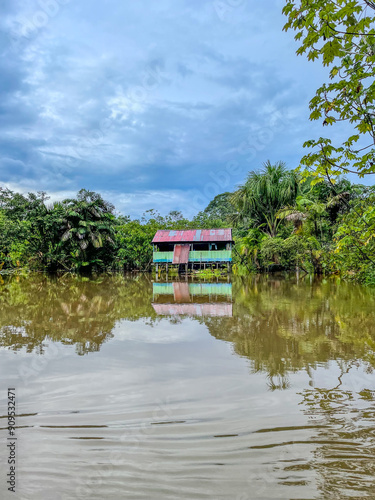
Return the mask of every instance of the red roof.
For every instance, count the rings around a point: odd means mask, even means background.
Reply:
[[[172,243],[193,242],[232,242],[232,229],[205,229],[203,230],[158,230],[151,243],[157,243],[168,242]]]

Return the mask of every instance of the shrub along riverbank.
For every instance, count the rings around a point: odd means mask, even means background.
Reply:
[[[334,183],[323,181],[316,184],[309,177],[302,182],[298,173],[289,170],[281,163],[274,165],[266,163],[261,171],[250,173],[247,179],[235,192],[218,195],[205,209],[189,221],[179,212],[171,212],[164,217],[154,210],[148,210],[140,220],[116,214],[115,208],[98,194],[84,189],[74,198],[51,204],[44,193],[23,195],[6,189],[0,189],[0,265],[3,270],[20,269],[55,271],[61,270],[72,271],[138,270],[149,271],[152,264],[152,239],[157,229],[177,229],[234,227],[235,244],[233,269],[236,274],[277,270],[300,270],[317,274],[337,274],[371,284],[375,284],[375,188],[350,183],[343,178]]]

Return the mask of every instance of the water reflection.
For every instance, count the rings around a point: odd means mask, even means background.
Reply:
[[[37,275],[32,277],[8,278],[0,288],[0,345],[15,350],[43,353],[43,345],[50,340],[76,345],[78,355],[98,351],[103,343],[112,339],[115,325],[121,320],[136,321],[141,319],[151,326],[159,323],[164,315],[174,325],[177,316],[189,315],[205,325],[211,335],[218,339],[231,342],[236,353],[251,360],[251,369],[255,372],[266,372],[270,378],[279,378],[280,387],[288,383],[283,381],[286,375],[303,369],[312,376],[313,370],[319,365],[334,360],[340,361],[344,369],[355,360],[360,360],[370,367],[375,367],[375,291],[333,280],[297,282],[295,278],[258,277],[247,279],[238,279],[230,283],[207,283],[189,282],[153,283],[148,276],[127,277],[119,275],[90,279],[68,275],[58,278]]]
[[[375,366],[374,350],[375,342],[375,294],[372,290],[330,280],[301,283],[293,279],[280,279],[270,278],[238,281],[234,284],[235,310],[233,320],[216,320],[207,322],[210,333],[217,338],[232,342],[237,353],[250,359],[252,370],[256,372],[265,371],[269,376],[271,388],[282,388],[288,385],[287,375],[303,369],[312,377],[313,370],[320,364],[326,364],[331,360],[339,360],[345,368],[348,362],[359,359],[369,366]]]
[[[74,344],[79,355],[98,351],[103,343],[113,338],[113,328],[119,319],[126,318],[133,321],[146,317],[151,321],[156,317],[151,305],[152,297],[152,284],[145,276],[140,279],[127,279],[122,276],[104,276],[94,279],[68,275],[57,278],[40,275],[30,277],[22,277],[8,278],[0,289],[0,346],[7,347],[16,351],[24,348],[28,352],[36,351],[42,355],[47,341],[61,342],[68,345]]]
[[[318,486],[323,498],[374,498],[375,450],[374,430],[375,426],[375,391],[367,389],[356,392],[347,387],[343,387],[331,389],[319,388],[303,391],[301,405],[311,424],[316,426],[317,431],[310,441],[316,445],[311,458],[307,463],[307,467],[318,475]],[[287,468],[289,473],[299,470],[297,466]],[[375,388],[373,381],[370,386]]]
[[[170,283],[153,283],[153,308],[158,315],[173,316],[214,317],[232,317],[233,313],[232,300],[232,283],[190,283],[186,281],[179,281]]]
[[[130,498],[233,498],[246,500],[256,498],[375,498],[372,481],[375,471],[375,388],[373,370],[375,366],[375,291],[334,280],[297,280],[294,276],[238,278],[231,283],[205,283],[193,282],[155,283],[147,276],[102,276],[92,280],[68,275],[57,278],[37,276],[6,278],[0,288],[0,360],[7,363],[3,379],[8,381],[8,370],[22,375],[25,361],[47,358],[51,344],[60,343],[68,354],[66,361],[56,356],[40,370],[33,365],[26,378],[18,377],[18,386],[26,387],[20,399],[23,415],[19,430],[24,446],[25,479],[33,474],[34,482],[24,480],[24,498],[53,498],[56,487],[68,498],[81,498],[65,479],[77,477],[77,488],[88,484],[88,498],[115,500],[126,492]],[[114,452],[117,459],[108,466],[110,473],[99,485],[94,482],[102,472],[107,455]],[[50,496],[38,491],[34,483],[41,483]],[[42,436],[44,449],[35,458]]]

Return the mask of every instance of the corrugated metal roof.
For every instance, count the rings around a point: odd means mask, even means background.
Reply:
[[[232,229],[205,229],[203,230],[159,230],[154,237],[152,243],[157,243],[168,242],[172,243],[193,242],[220,242],[218,241],[228,242],[232,241]]]

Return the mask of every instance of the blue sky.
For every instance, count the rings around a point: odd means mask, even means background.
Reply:
[[[295,55],[296,46],[292,33],[283,32],[282,0],[145,0],[141,2],[124,2],[117,0],[1,0],[0,8],[0,184],[22,192],[44,190],[55,200],[70,196],[83,187],[100,192],[123,213],[139,217],[146,209],[155,208],[164,214],[171,210],[180,210],[188,217],[205,207],[215,194],[236,188],[250,170],[258,170],[264,161],[285,161],[290,168],[296,167],[303,152],[302,145],[305,140],[323,134],[320,124],[308,122],[308,103],[316,88],[327,78],[323,68]]]

